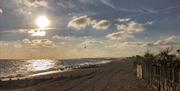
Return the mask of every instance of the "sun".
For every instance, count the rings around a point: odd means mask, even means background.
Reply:
[[[42,29],[43,28],[47,28],[50,24],[50,23],[49,19],[45,16],[39,16],[36,20],[36,22],[35,22],[38,27]]]

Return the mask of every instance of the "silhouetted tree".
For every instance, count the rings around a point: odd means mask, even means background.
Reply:
[[[151,53],[150,52],[149,50],[145,52],[147,53],[144,54],[144,58],[149,61],[153,61],[154,59],[154,55]]]
[[[172,60],[172,56],[168,54],[172,51],[173,48],[168,47],[165,49],[161,50],[159,54],[157,56],[157,60],[161,62],[163,62],[167,61]]]

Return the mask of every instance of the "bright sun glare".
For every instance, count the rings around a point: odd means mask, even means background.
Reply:
[[[39,16],[36,20],[36,25],[40,28],[45,28],[49,26],[50,24],[50,23],[49,19],[45,16]]]
[[[41,59],[43,60],[28,60],[29,63],[31,63],[27,66],[31,69],[30,70],[34,71],[38,71],[45,70],[52,68],[54,66],[54,62],[51,60],[45,60]]]

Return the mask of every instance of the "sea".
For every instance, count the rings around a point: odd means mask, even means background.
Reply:
[[[99,59],[67,59],[63,60],[47,59],[32,59],[28,60],[26,59],[22,60],[4,59],[0,59],[0,79],[3,79],[17,77],[23,77],[34,76],[39,75],[50,74],[54,72],[62,72],[72,70],[76,68],[81,68],[83,66],[88,66],[92,65],[103,64],[111,62],[111,60]]]

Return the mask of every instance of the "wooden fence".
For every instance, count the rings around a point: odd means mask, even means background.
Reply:
[[[157,91],[177,91],[177,85],[180,84],[180,61],[172,61],[158,62],[150,61],[143,59],[139,59],[134,62],[134,64],[136,75],[138,78],[143,79],[150,85],[154,87]]]

